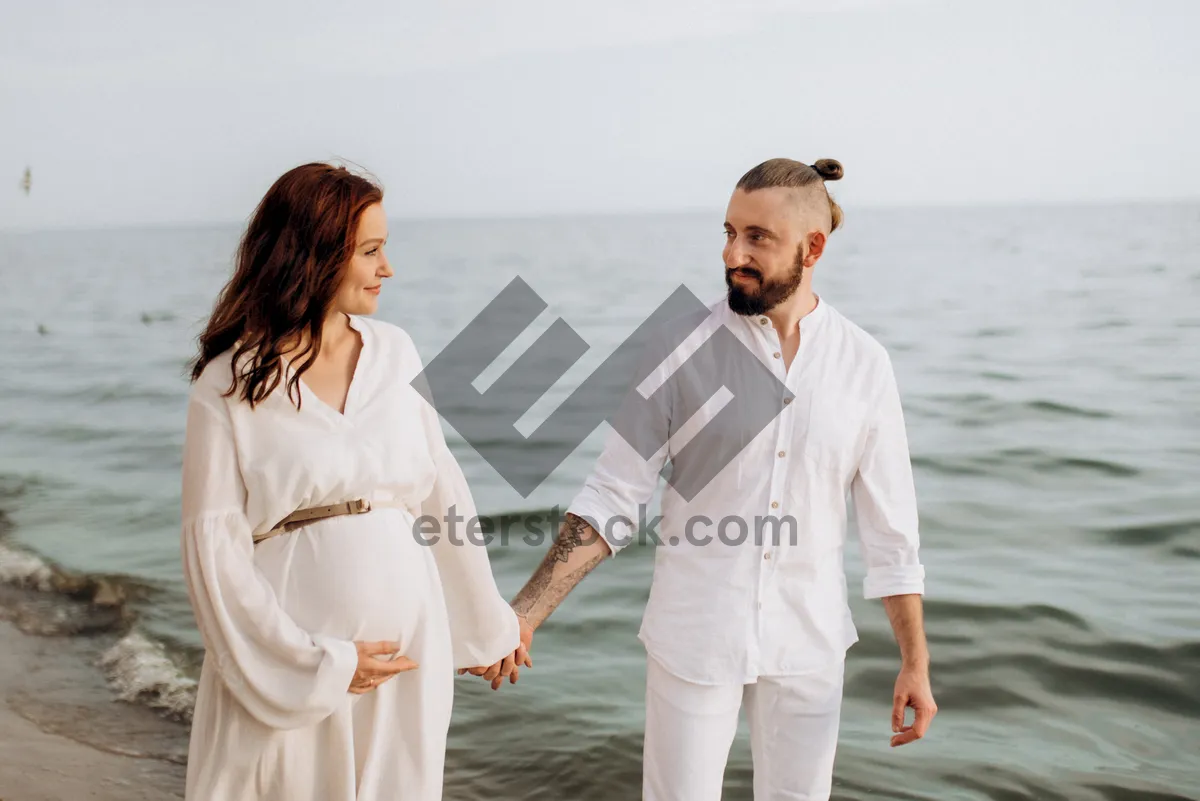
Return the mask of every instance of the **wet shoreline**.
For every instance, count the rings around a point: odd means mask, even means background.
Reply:
[[[9,621],[0,621],[0,754],[0,797],[8,801],[58,801],[83,797],[97,801],[146,801],[183,797],[185,767],[178,749],[182,727],[140,706],[117,701],[105,685],[101,672],[89,663],[102,643],[86,638],[44,637],[22,633]],[[158,742],[146,755],[136,755],[139,746]]]

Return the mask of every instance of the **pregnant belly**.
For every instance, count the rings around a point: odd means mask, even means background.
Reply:
[[[339,517],[318,521],[258,545],[255,554],[256,565],[275,589],[279,601],[295,622],[307,631],[352,640],[397,640],[408,643],[432,621],[444,619],[444,603],[432,553],[413,537],[413,518],[402,510],[382,509],[364,515]]]

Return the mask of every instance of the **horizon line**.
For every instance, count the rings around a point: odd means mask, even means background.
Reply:
[[[955,201],[904,203],[870,202],[854,204],[848,208],[869,211],[949,210],[970,210],[1057,207],[1182,206],[1200,204],[1200,196],[1182,197],[1019,200]],[[719,213],[719,208],[692,207],[671,209],[588,210],[485,214],[388,215],[388,221],[397,223],[524,222],[543,220],[573,220],[595,218],[672,217]],[[63,233],[180,228],[198,229],[243,226],[248,222],[248,217],[243,219],[203,220],[178,220],[131,222],[103,222],[78,225],[56,225],[25,227],[11,227],[0,224],[0,234]]]

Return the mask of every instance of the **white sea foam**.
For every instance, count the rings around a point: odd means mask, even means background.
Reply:
[[[105,670],[110,684],[124,701],[141,703],[185,719],[190,719],[195,700],[196,682],[184,674],[162,645],[135,629],[120,640],[101,656],[100,663]]]
[[[52,568],[44,561],[32,553],[0,543],[0,583],[5,583],[28,587],[42,591],[49,591],[53,589],[52,579],[53,573]]]

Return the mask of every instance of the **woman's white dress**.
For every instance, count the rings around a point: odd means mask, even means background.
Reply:
[[[302,403],[297,411],[282,383],[254,411],[236,396],[222,398],[231,381],[231,351],[212,361],[193,386],[188,412],[182,479],[182,542],[184,574],[206,650],[191,731],[186,798],[193,801],[430,801],[441,798],[443,759],[452,703],[454,668],[491,664],[517,648],[518,620],[497,590],[484,545],[459,522],[446,525],[448,511],[468,521],[477,513],[462,473],[446,445],[437,414],[409,383],[422,369],[413,341],[398,327],[368,318],[349,317],[364,342],[343,414],[322,402],[301,383]],[[399,641],[401,653],[420,664],[362,696],[347,692],[357,665],[355,641]],[[406,509],[380,508],[366,514],[325,519],[254,545],[251,534],[265,531],[297,509],[360,498],[403,500]]]

